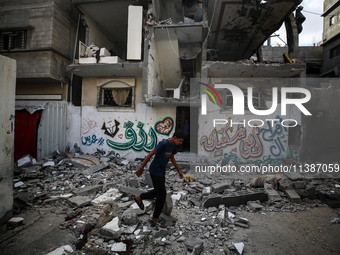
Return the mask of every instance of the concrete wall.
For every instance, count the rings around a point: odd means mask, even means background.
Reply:
[[[315,46],[311,47],[299,47],[298,49],[297,56],[295,57],[298,61],[307,62],[317,62],[322,63],[323,57],[323,48],[319,46]],[[285,53],[288,53],[288,47],[279,47],[263,46],[262,48],[263,60],[265,61],[284,62],[282,55]]]
[[[340,34],[338,37],[328,42],[323,45],[324,50],[323,54],[324,58],[324,60],[322,68],[322,73],[325,73],[334,70],[335,67],[338,67],[338,71],[340,67],[340,55],[330,58],[330,50],[339,45],[340,45]],[[339,30],[340,32],[340,27]]]
[[[175,130],[176,114],[176,107],[167,106],[161,107],[151,107],[144,104],[141,97],[142,85],[142,78],[136,78],[135,93],[135,107],[133,111],[119,111],[115,110],[109,111],[101,111],[97,109],[97,87],[99,78],[84,78],[81,114],[81,141],[80,148],[85,153],[95,153],[97,148],[103,150],[107,153],[113,151],[130,160],[135,160],[135,158],[144,158],[154,147],[160,140],[170,138]],[[73,125],[71,122],[70,128],[76,128],[77,124]],[[71,129],[70,133],[77,132]],[[115,76],[114,79],[120,79]]]
[[[323,28],[323,43],[327,42],[328,41],[338,34],[340,30],[340,21],[336,16],[335,22],[336,23],[331,26],[330,25],[330,20],[333,15],[337,16],[339,11],[340,11],[340,6],[337,7],[333,10],[329,11],[332,6],[338,3],[338,1],[336,0],[325,0],[324,3],[324,12],[328,12],[325,14],[328,14],[324,17]]]
[[[17,1],[2,1],[0,12],[1,19],[0,30],[27,29],[27,45],[25,49],[6,51],[0,52],[0,54],[5,55],[16,60],[18,64],[18,78],[28,78],[51,77],[58,80],[65,75],[66,66],[71,63],[73,52],[73,47],[77,22],[77,15],[71,15],[74,11],[71,1],[65,0],[37,0],[31,1],[19,0]]]
[[[340,94],[340,88],[339,85],[330,89],[318,88],[310,89],[312,96],[310,101],[306,105],[312,114],[312,116],[303,116],[302,121],[302,129],[301,160],[304,162],[309,161],[314,162],[331,163],[338,162],[340,151],[340,136],[338,135],[340,124],[340,104],[339,100]],[[338,81],[334,83],[339,83]]]
[[[0,225],[2,225],[2,218],[8,218],[13,206],[13,182],[14,160],[14,140],[15,106],[16,64],[15,60],[0,56],[0,96],[1,94],[0,107],[1,111],[0,118],[0,159],[0,184],[1,188],[0,199]]]

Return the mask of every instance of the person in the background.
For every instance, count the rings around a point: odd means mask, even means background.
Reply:
[[[149,170],[153,183],[154,189],[136,196],[135,201],[141,210],[144,210],[144,205],[142,200],[147,199],[151,199],[156,198],[155,208],[151,222],[153,226],[159,226],[163,228],[166,227],[160,220],[160,215],[162,211],[165,201],[166,197],[165,178],[165,174],[166,166],[170,158],[177,171],[181,179],[183,178],[183,174],[180,169],[174,157],[177,152],[177,145],[182,144],[185,136],[182,131],[176,131],[172,137],[168,139],[164,139],[147,155],[139,169],[135,172],[138,177],[142,175],[144,168],[149,161],[153,155],[155,155],[154,159],[150,165]]]

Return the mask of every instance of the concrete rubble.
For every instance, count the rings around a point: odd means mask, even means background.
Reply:
[[[19,160],[15,171],[14,184],[14,211],[18,213],[28,207],[32,209],[42,207],[54,209],[63,208],[61,213],[65,213],[65,221],[60,223],[60,228],[65,231],[72,230],[75,235],[69,244],[50,251],[48,255],[61,254],[212,254],[242,254],[247,251],[247,244],[233,238],[239,228],[252,228],[252,223],[242,216],[242,211],[258,213],[290,211],[295,212],[307,210],[314,207],[327,206],[340,207],[338,180],[333,178],[304,178],[303,176],[291,178],[284,175],[255,175],[248,180],[221,174],[217,177],[206,173],[194,173],[186,163],[181,168],[186,175],[185,179],[179,179],[174,167],[169,167],[166,180],[168,194],[161,218],[168,228],[164,229],[150,226],[150,220],[153,212],[154,200],[144,201],[145,211],[140,210],[134,201],[134,196],[153,187],[147,170],[140,179],[134,174],[141,162],[130,162],[125,159],[111,159],[102,155],[97,157],[87,155],[56,152],[41,161],[37,162],[28,155]],[[24,218],[13,218],[8,224],[9,230],[25,222]],[[331,223],[338,223],[339,219],[331,219]]]

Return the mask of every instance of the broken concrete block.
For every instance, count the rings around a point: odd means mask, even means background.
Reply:
[[[99,196],[90,202],[94,205],[105,204],[112,204],[124,194],[120,193],[118,189],[111,189],[109,190],[103,194]]]
[[[13,229],[17,227],[18,226],[23,225],[25,224],[24,219],[25,218],[19,217],[14,217],[12,218],[7,222],[8,228]]]
[[[165,224],[165,225],[169,227],[171,226],[175,226],[177,221],[178,220],[170,215],[167,215],[163,213],[161,213],[160,218]]]
[[[247,205],[249,208],[251,210],[257,212],[255,211],[259,211],[263,209],[263,207],[259,202],[255,201],[249,201],[248,200]]]
[[[69,201],[71,205],[73,205],[77,207],[83,207],[90,204],[91,203],[91,199],[89,197],[79,196],[74,196],[76,197],[72,197],[67,200]]]
[[[244,247],[244,243],[242,242],[238,243],[233,243],[234,246],[238,254],[241,255],[243,253]]]
[[[254,193],[242,194],[231,196],[224,196],[220,199],[223,200],[220,202],[226,206],[226,207],[233,206],[245,205],[249,201],[254,201],[259,200],[260,202],[264,202],[268,200],[267,195],[263,192],[252,192]]]
[[[285,193],[290,201],[293,203],[301,203],[301,198],[297,193],[295,190],[287,189],[289,190],[285,190]]]
[[[158,230],[154,229],[153,228],[152,233],[155,238],[167,236],[168,234],[168,230],[165,228],[158,228]]]
[[[203,202],[202,206],[206,208],[211,207],[218,207],[221,203],[222,205],[222,199],[219,195],[218,197],[209,197],[204,201]]]
[[[125,243],[119,242],[121,243],[114,243],[111,247],[111,251],[116,252],[125,252],[127,251],[127,247]]]
[[[264,184],[265,192],[267,194],[268,198],[269,201],[272,202],[281,201],[282,199],[279,193],[275,190],[273,188],[271,184]]]
[[[131,226],[132,225],[138,224],[139,222],[138,214],[136,212],[126,211],[125,211],[122,216],[122,222],[127,225]]]
[[[73,253],[73,250],[71,246],[70,245],[67,245],[60,247],[46,254],[47,255],[64,255],[66,251],[68,253]]]
[[[211,191],[211,187],[204,187],[202,191],[202,195],[205,196],[210,195]]]
[[[128,180],[129,185],[134,188],[138,188],[140,186],[139,181],[138,179],[130,179],[132,180]]]
[[[203,241],[201,239],[195,238],[191,238],[185,242],[185,245],[189,251],[194,251],[194,247],[197,245],[201,246],[202,245],[203,247]]]
[[[212,183],[212,181],[204,179],[201,179],[197,181],[205,186],[210,186]]]
[[[23,157],[18,160],[17,163],[18,167],[26,166],[30,166],[33,165],[32,160],[33,158],[29,155],[27,155]]]
[[[199,243],[201,244],[196,244],[193,249],[191,254],[194,255],[198,255],[202,253],[204,249],[203,243]]]
[[[46,162],[41,166],[44,167],[55,166],[55,162],[51,160]]]
[[[95,193],[102,190],[103,186],[101,185],[96,185],[92,186],[86,187],[80,190],[75,192],[75,194],[79,196],[84,196],[92,194],[90,193]]]
[[[93,166],[87,169],[82,172],[84,176],[87,175],[93,174],[94,173],[105,169],[109,167],[109,163],[107,162],[103,162],[105,163],[102,163],[98,165]]]
[[[312,198],[316,196],[317,195],[317,191],[315,187],[316,186],[311,185],[307,185],[306,184],[305,189],[296,189],[296,193],[297,192],[299,196],[304,197]]]
[[[119,190],[123,193],[130,195],[139,195],[143,193],[143,191],[136,189],[128,187],[122,186],[118,188],[120,189]]]
[[[225,189],[230,187],[231,186],[233,182],[229,180],[229,181],[224,182],[220,183],[218,183],[214,184],[211,188],[212,188],[212,192],[216,193],[220,193],[224,191]]]
[[[234,220],[234,225],[237,226],[245,228],[249,228],[249,223],[248,219],[239,217]]]
[[[164,214],[169,215],[171,214],[173,208],[173,204],[171,196],[171,194],[172,193],[168,192],[167,191],[166,198],[162,211]]]
[[[146,172],[145,175],[144,174],[146,184],[151,188],[153,188],[153,184],[150,173],[148,172]]]
[[[181,196],[182,195],[178,193],[176,194],[171,195],[171,200],[172,198],[173,205],[177,205],[179,200],[180,200]]]
[[[122,232],[122,231],[119,224],[119,219],[120,218],[116,217],[109,222],[101,228],[100,233],[101,236],[108,239],[115,239],[119,238]]]
[[[129,226],[124,226],[122,229],[122,230],[124,234],[130,234],[135,233],[133,232],[137,229],[138,225],[138,222],[137,224]]]
[[[20,187],[24,185],[25,185],[25,183],[21,181],[20,181],[14,184],[15,189],[16,188]]]
[[[85,169],[93,166],[98,165],[100,164],[99,159],[91,155],[83,155],[81,156],[74,157],[69,161],[73,164],[72,165],[78,168],[82,168]]]
[[[297,189],[305,189],[306,187],[306,186],[305,182],[301,181],[297,181],[293,183],[294,188]]]

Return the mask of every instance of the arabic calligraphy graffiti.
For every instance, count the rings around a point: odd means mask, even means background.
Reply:
[[[281,124],[277,123],[275,125],[271,125],[269,121],[267,121],[268,127],[267,129],[263,128],[262,127],[261,133],[262,131],[262,137],[264,141],[273,143],[274,144],[270,146],[270,150],[271,154],[275,157],[284,157],[286,153],[285,144],[287,144],[287,141],[286,136],[288,131],[287,127],[282,126]],[[275,117],[280,120],[281,123],[282,119],[278,116]]]
[[[217,131],[215,127],[209,136],[209,139],[206,135],[202,137],[200,143],[204,148],[206,151],[211,152],[217,149],[220,149],[226,147],[226,146],[234,144],[241,139],[246,137],[246,129],[242,126],[239,125],[234,135],[230,137],[229,133],[227,132],[232,133],[233,129],[230,125],[230,121],[228,121],[228,122],[224,127]],[[218,137],[220,136],[221,138]]]
[[[172,118],[170,117],[165,117],[163,120],[159,121],[155,124],[155,129],[158,133],[169,136],[169,135],[173,129],[174,125],[174,122]]]
[[[103,146],[103,145],[105,141],[102,137],[98,139],[96,136],[97,135],[92,135],[92,137],[90,136],[85,136],[87,137],[82,136],[81,139],[82,145],[86,146],[90,146],[96,144],[101,145],[99,146]]]
[[[134,124],[130,121],[127,122],[125,122],[123,127],[126,128],[125,133],[125,138],[131,141],[120,143],[121,142],[116,142],[109,139],[106,140],[106,143],[110,148],[119,150],[123,150],[123,151],[132,149],[135,151],[143,151],[149,152],[154,148],[157,143],[158,139],[156,133],[152,127],[149,128],[149,130],[148,135],[145,131],[143,127],[144,127],[144,123],[140,122],[138,122],[137,127],[139,129],[138,134],[138,136],[136,132],[133,128]],[[138,137],[140,138],[138,141]]]
[[[240,152],[243,158],[247,159],[250,157],[259,157],[262,155],[263,151],[263,147],[260,139],[258,135],[261,133],[260,129],[256,127],[257,128],[252,128],[252,134],[250,134],[248,138],[243,141],[242,139],[240,142]]]
[[[87,119],[89,120],[84,120],[83,123],[82,127],[83,131],[83,134],[85,134],[89,133],[91,129],[96,129],[94,128],[98,127],[98,124],[94,121]]]

